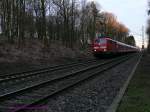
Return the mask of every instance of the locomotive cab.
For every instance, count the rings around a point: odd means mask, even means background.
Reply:
[[[93,50],[94,54],[106,52],[107,50],[107,39],[105,38],[98,38],[94,40],[93,46]]]

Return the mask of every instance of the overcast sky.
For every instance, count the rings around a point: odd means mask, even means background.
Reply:
[[[102,10],[114,13],[117,16],[118,20],[119,21],[126,25],[130,30],[132,35],[133,33],[136,38],[136,41],[139,47],[140,45],[141,47],[142,38],[137,34],[141,34],[142,30],[141,29],[143,24],[146,28],[147,17],[148,19],[147,13],[147,11],[146,13],[148,7],[147,2],[149,0],[94,0],[97,2],[101,5]],[[93,0],[88,0],[91,1]]]

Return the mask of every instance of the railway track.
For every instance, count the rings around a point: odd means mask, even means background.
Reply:
[[[24,80],[26,77],[26,79],[29,78],[36,78],[41,76],[42,77],[46,75],[48,75],[48,74],[49,73],[52,73],[53,71],[56,75],[58,73],[55,73],[57,71],[64,72],[71,70],[69,69],[73,70],[73,68],[77,67],[77,69],[83,68],[87,66],[93,65],[100,62],[101,62],[105,61],[103,60],[91,59],[93,60],[88,60],[85,62],[75,62],[68,64],[64,64],[53,66],[40,69],[31,71],[23,72],[19,73],[9,74],[1,76],[0,77],[0,85],[4,83],[5,85],[7,82],[11,82],[11,83]],[[65,70],[67,71],[64,71]],[[50,75],[52,74],[50,74],[49,75]]]
[[[47,65],[42,64],[38,65],[40,64],[36,65],[38,64],[34,65],[31,65],[34,67],[30,68],[32,67],[27,67],[27,69],[22,70],[24,69],[18,70],[18,69],[11,71],[13,73],[10,74],[10,70],[9,72],[5,71],[7,72],[4,71],[4,73],[2,69],[0,72],[0,78],[2,78],[6,76],[4,75],[12,75],[16,74],[25,73],[36,71],[42,70],[46,69],[53,68],[60,66],[69,65],[69,64],[73,64],[81,62],[85,62],[89,61],[96,60],[95,58],[79,58],[75,59],[69,59],[69,61],[65,61],[61,62],[64,64],[51,64],[49,65],[45,64]],[[11,66],[7,66],[5,67],[11,69],[15,67],[12,67],[12,63]],[[17,67],[21,66],[23,65],[18,65],[17,63]],[[66,58],[65,60],[67,60]]]
[[[25,88],[26,86],[30,86],[34,84],[34,85],[44,81],[51,80],[64,76],[65,76],[66,73],[75,72],[73,71],[79,70],[88,66],[96,64],[105,61],[99,60],[89,60],[91,61],[77,63],[73,63],[65,65],[61,65],[56,67],[53,67],[46,69],[47,68],[38,70],[37,71],[29,72],[24,73],[24,72],[19,74],[19,73],[12,75],[12,74],[4,76],[6,77],[1,78],[0,83],[0,87],[1,91],[0,92],[0,96],[4,94],[9,93],[16,91],[21,88]]]
[[[34,74],[32,75],[46,72],[49,72],[57,70],[64,69],[64,68],[73,66],[80,65],[92,62],[95,62],[99,60],[95,59],[90,59],[88,60],[84,60],[83,62],[83,60],[79,62],[74,62],[65,64],[61,64],[47,67],[41,68],[37,70],[38,69],[34,70],[31,70],[22,72],[14,73],[10,74],[0,75],[0,79],[3,79],[1,80],[6,79],[12,79],[10,78],[25,76],[30,75]],[[87,62],[84,62],[85,61]]]
[[[122,57],[121,57],[114,59],[101,63],[95,63],[95,64],[88,67],[82,68],[84,69],[74,71],[53,79],[48,79],[36,84],[31,85],[23,88],[17,89],[17,90],[6,93],[1,93],[0,96],[0,101],[4,103],[0,103],[0,109],[2,112],[6,112],[11,110],[12,108],[13,112],[23,111],[22,110],[32,106],[41,102],[48,98],[52,97],[52,96],[61,92],[67,89],[80,83],[85,80],[86,80],[107,70],[127,60],[133,56],[124,56]],[[23,105],[18,108],[16,108],[12,107],[16,104],[19,105]],[[8,79],[4,79],[2,80],[6,80]],[[20,76],[16,77],[19,78],[19,77]]]

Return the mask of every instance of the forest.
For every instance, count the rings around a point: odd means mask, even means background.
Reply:
[[[65,46],[70,48],[79,47],[83,48],[87,46],[95,37],[96,32],[98,32],[111,37],[112,38],[124,42],[128,44],[135,45],[135,41],[133,36],[129,36],[129,29],[122,23],[118,22],[117,17],[113,13],[101,11],[100,3],[92,2],[87,2],[87,0],[18,0],[1,0],[0,3],[1,10],[0,11],[0,26],[1,32],[0,37],[0,41],[3,42],[3,41],[12,44],[16,44],[20,48],[24,47],[27,42],[37,40],[41,42],[46,48],[52,44],[50,43],[59,43]]]
[[[150,18],[148,18],[147,27],[147,32],[146,32],[148,36],[148,52],[150,52]],[[148,7],[150,8],[150,1],[148,3]],[[150,15],[150,9],[148,10],[148,15]]]

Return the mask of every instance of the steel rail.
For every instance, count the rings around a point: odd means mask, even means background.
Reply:
[[[67,77],[73,76],[79,74],[77,73],[82,73],[93,69],[96,68],[100,67],[104,65],[111,64],[113,65],[110,66],[105,68],[105,69],[98,71],[95,72],[89,75],[83,79],[77,81],[72,84],[58,90],[51,94],[50,96],[52,95],[58,93],[59,91],[63,91],[63,90],[72,86],[89,78],[95,75],[96,74],[103,72],[109,69],[110,68],[114,67],[114,66],[119,64],[129,59],[131,57],[127,57],[123,56],[125,57],[119,57],[121,58],[114,59],[110,61],[104,62],[106,63],[96,65],[91,67],[88,67],[82,70],[69,74],[66,75],[66,76],[54,79],[49,81],[43,82],[39,84],[30,86],[31,87],[24,88],[14,92],[3,95],[0,96],[0,99],[2,99],[16,94],[21,92],[21,93],[26,91],[29,90],[43,86],[46,84],[53,82],[51,81],[55,82],[53,81],[58,81],[66,78]],[[16,111],[17,112],[20,110],[22,110],[22,109],[32,105],[33,104],[35,104],[35,102],[27,106],[23,107]],[[36,102],[38,102],[45,99],[45,98],[49,97],[49,96],[45,96],[47,97],[41,99]],[[115,63],[113,64],[111,63]]]
[[[37,73],[44,70],[49,70],[47,69],[51,70],[55,70],[56,68],[60,68],[60,69],[64,67],[65,66],[70,66],[74,64],[75,65],[76,64],[83,63],[85,60],[82,62],[83,61],[79,62],[73,62],[65,64],[62,64],[51,66],[38,69],[26,71],[14,73],[8,74],[0,75],[0,79],[2,79],[16,76],[16,77],[20,75],[21,73],[22,75],[32,73],[30,74],[35,73]],[[85,61],[88,63],[89,62],[93,62],[98,60],[96,59],[90,59]]]
[[[27,89],[32,87],[40,85],[44,83],[47,83],[48,82],[57,80],[63,78],[74,75],[75,74],[84,72],[88,70],[91,70],[97,67],[102,66],[106,64],[108,64],[114,61],[115,60],[115,61],[118,60],[118,57],[117,59],[113,59],[106,62],[105,62],[98,64],[87,67],[80,70],[75,71],[71,73],[68,73],[64,76],[57,77],[53,79],[51,79],[47,81],[46,81],[33,85],[27,87],[20,90],[22,90]],[[4,95],[5,96],[10,95],[8,94],[12,94],[12,93],[8,93]],[[0,98],[3,97],[3,95],[0,95]],[[119,57],[119,59],[122,58],[123,57]],[[18,91],[20,91],[19,89]],[[17,92],[17,91],[16,90],[16,92]]]
[[[76,67],[74,66],[84,65],[91,64],[93,61],[93,63],[99,61],[97,60],[90,60],[92,61],[88,61],[83,63],[83,62],[71,64],[64,65],[52,67],[53,68],[46,68],[35,71],[32,71],[24,73],[19,73],[12,75],[13,74],[5,76],[5,79],[4,76],[1,80],[0,78],[0,83],[4,83],[8,81],[20,79],[21,80],[23,78],[25,78],[33,76],[42,75],[42,73],[53,72],[54,71],[66,69],[70,67]]]

